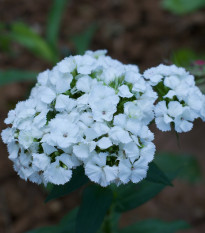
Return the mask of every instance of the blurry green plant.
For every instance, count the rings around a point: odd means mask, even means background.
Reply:
[[[64,185],[54,186],[47,198],[46,202],[69,194],[84,185],[80,207],[77,207],[64,217],[59,224],[53,226],[43,227],[26,232],[28,233],[88,233],[142,233],[174,233],[180,230],[190,228],[190,225],[184,221],[175,221],[169,222],[156,219],[150,219],[142,220],[124,228],[119,228],[119,221],[123,213],[138,207],[150,200],[166,187],[172,185],[172,180],[178,176],[180,179],[185,179],[189,182],[197,181],[201,179],[201,174],[200,169],[196,160],[193,156],[187,155],[179,155],[163,153],[156,155],[155,162],[150,163],[148,174],[146,179],[137,184],[130,183],[128,184],[119,186],[111,185],[107,188],[103,188],[98,185],[89,183],[88,178],[84,175],[83,168],[78,168],[75,172],[70,182]]]
[[[52,6],[48,15],[46,31],[46,36],[43,38],[29,26],[22,22],[15,22],[11,24],[0,23],[0,48],[4,51],[10,53],[10,45],[14,42],[19,44],[29,50],[33,54],[39,58],[54,65],[59,60],[62,54],[58,48],[58,39],[61,22],[62,17],[68,3],[68,0],[53,0]],[[5,70],[7,71],[0,70],[0,85],[3,85],[12,82],[35,80],[36,75],[37,76],[38,72],[27,71],[21,70]],[[96,24],[92,24],[79,35],[73,36],[71,39],[75,46],[76,52],[81,55],[82,53],[89,48],[92,39],[97,28]]]
[[[175,14],[181,15],[191,13],[200,9],[204,7],[205,7],[205,0],[163,0],[162,3],[163,8]]]

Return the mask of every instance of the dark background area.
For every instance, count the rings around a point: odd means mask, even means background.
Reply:
[[[177,16],[162,9],[159,0],[106,0],[102,1],[86,0],[76,0],[69,3],[62,20],[58,47],[65,54],[73,53],[75,49],[71,39],[72,36],[80,33],[94,22],[97,23],[97,29],[92,40],[90,50],[107,49],[110,56],[126,63],[138,64],[141,70],[163,63],[170,63],[171,53],[180,48],[190,48],[197,52],[205,51],[205,11],[201,10],[185,16]],[[67,212],[80,202],[81,190],[61,199],[45,204],[46,191],[35,184],[21,180],[13,170],[11,161],[9,161],[5,145],[1,142],[0,147],[0,233],[21,233],[39,226],[55,223]],[[174,187],[168,187],[151,201],[137,209],[124,214],[121,220],[121,225],[125,226],[140,219],[149,218],[157,218],[165,220],[185,220],[192,224],[194,228],[182,232],[191,233],[205,233],[205,189],[204,182],[191,184],[186,181],[177,180]],[[18,21],[25,22],[41,35],[44,35],[47,17],[52,1],[28,0],[0,0],[0,21],[10,23]],[[168,151],[193,154],[197,158],[204,178],[205,174],[205,125],[201,121],[197,121],[192,131],[188,133],[180,135],[180,149],[177,145],[175,133],[161,133],[153,127],[157,151]],[[2,51],[0,53],[0,69],[14,68],[41,71],[53,66],[43,61],[18,44],[13,44],[12,49],[16,53],[11,55]],[[3,122],[9,109],[13,108],[18,101],[26,98],[33,83],[11,83],[0,88],[0,130],[6,127]]]

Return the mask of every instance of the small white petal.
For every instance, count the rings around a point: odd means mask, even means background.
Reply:
[[[98,146],[102,149],[106,149],[110,147],[111,145],[112,147],[112,142],[111,141],[108,137],[104,137],[100,139],[97,143]]]
[[[129,90],[128,86],[127,85],[123,85],[119,87],[118,90],[119,90],[118,94],[119,96],[129,98],[133,96],[133,95]]]

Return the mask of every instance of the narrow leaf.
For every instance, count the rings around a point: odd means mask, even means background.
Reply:
[[[74,233],[75,231],[75,222],[77,214],[78,208],[74,208],[76,209],[71,210],[68,214],[64,216],[62,220],[61,220],[59,224],[51,226],[42,227],[26,232],[27,233],[67,233],[65,232]]]
[[[181,15],[181,14],[185,14],[193,12],[203,7],[205,7],[205,1],[203,0],[170,0],[163,0],[162,5],[164,8],[172,12],[173,13]]]
[[[32,71],[28,71],[14,70],[8,70],[4,71],[0,70],[0,85],[4,85],[12,82],[29,81],[34,81],[36,79],[37,73]]]
[[[144,180],[138,184],[133,184],[131,183],[127,185],[123,185],[118,192],[117,202],[116,206],[116,210],[120,212],[124,212],[135,208],[143,204],[151,199],[159,193],[166,185],[154,183]]]
[[[83,193],[82,202],[78,213],[76,225],[76,233],[96,233],[98,229],[99,229],[108,210],[112,202],[112,192],[110,189],[101,187],[96,185],[93,185],[86,187]]]
[[[42,58],[50,62],[56,62],[57,57],[56,57],[55,53],[51,48],[47,42],[43,39],[33,30],[30,27],[23,23],[18,22],[10,25],[7,34],[11,41],[17,42],[28,49],[34,54],[37,56]]]
[[[56,226],[46,226],[48,227],[43,227],[28,231],[25,233],[61,233],[59,232],[58,231],[58,230]]]
[[[69,232],[70,233],[74,233],[75,231],[76,219],[78,211],[78,208],[75,208],[62,218],[60,222],[57,227],[58,227],[58,233],[65,233]]]
[[[146,180],[156,183],[159,183],[171,186],[173,186],[170,180],[160,168],[153,162],[149,164],[149,169],[147,175]]]
[[[60,25],[64,11],[65,11],[68,0],[53,0],[53,3],[50,11],[49,14],[47,22],[47,33],[46,31],[47,40],[51,46],[52,46],[55,50],[57,46],[57,42],[60,26]]]
[[[179,230],[190,228],[189,224],[183,221],[179,221],[167,222],[155,219],[148,219],[150,220],[146,220],[140,221],[132,225],[119,230],[119,233],[160,233],[174,233],[178,231]]]
[[[46,199],[45,202],[47,202],[54,199],[67,195],[72,192],[79,188],[83,185],[88,182],[88,179],[86,175],[85,177],[84,170],[81,166],[73,171],[73,175],[70,181],[67,183],[63,185],[55,185],[52,190],[51,192]]]
[[[199,165],[195,156],[184,154],[161,153],[160,153],[155,156],[155,163],[165,172],[173,173],[177,171],[178,172],[178,176],[180,179],[187,180],[190,182],[196,182],[202,180],[202,176],[201,171]]]
[[[93,24],[89,26],[84,32],[79,35],[77,35],[71,38],[75,45],[77,55],[78,54],[82,54],[88,49],[90,45],[95,32],[96,32],[97,26],[96,24]]]

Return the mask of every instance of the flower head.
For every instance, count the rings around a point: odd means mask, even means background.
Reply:
[[[126,65],[106,55],[106,50],[92,52],[88,50],[83,56],[71,56],[60,61],[53,69],[44,71],[38,75],[36,86],[32,89],[29,99],[18,103],[15,109],[10,111],[5,122],[11,126],[2,132],[2,140],[8,145],[9,158],[14,162],[14,168],[21,178],[38,183],[64,184],[71,179],[73,170],[80,165],[84,166],[85,172],[90,180],[106,187],[111,183],[124,184],[130,181],[136,183],[145,178],[150,162],[154,159],[155,147],[152,142],[154,136],[147,126],[155,119],[158,128],[164,131],[170,130],[173,123],[176,132],[185,132],[191,130],[193,120],[199,116],[205,119],[205,98],[195,85],[193,77],[183,69],[172,66],[161,66],[145,71],[144,76],[140,74],[137,65]]]

